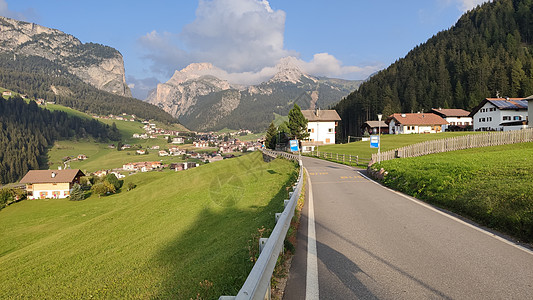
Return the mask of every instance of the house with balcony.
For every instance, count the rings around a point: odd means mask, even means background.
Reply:
[[[308,121],[307,129],[309,136],[307,141],[302,142],[302,151],[313,151],[316,145],[335,144],[336,127],[341,119],[337,112],[334,110],[322,110],[319,109],[315,110],[303,110],[301,111],[303,115]]]
[[[64,170],[31,170],[21,179],[20,183],[26,185],[27,197],[29,199],[61,198],[65,198],[70,196],[70,192],[74,184],[80,182],[80,178],[85,175],[80,169],[66,169]]]
[[[449,124],[443,126],[444,131],[463,130],[472,127],[472,117],[470,116],[470,112],[462,109],[447,109],[440,108],[436,109],[432,109],[430,112],[435,114],[446,120]]]
[[[501,131],[518,130],[527,128],[528,104],[528,98],[486,98],[476,107],[472,111],[470,115],[473,119],[473,127],[474,131]]]
[[[444,126],[449,124],[444,118],[432,113],[406,113],[404,114],[396,113],[389,116],[386,121],[389,127],[389,134],[411,134],[434,133],[439,133],[444,131]]]

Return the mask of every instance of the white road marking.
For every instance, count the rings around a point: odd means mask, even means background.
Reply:
[[[318,273],[316,237],[314,212],[313,195],[311,181],[306,168],[305,171],[308,174],[307,179],[307,188],[309,195],[309,200],[308,205],[309,209],[308,214],[308,231],[307,254],[307,262],[306,285],[306,300],[312,300],[319,299]]]
[[[487,235],[507,244],[514,247],[519,249],[533,256],[533,251],[529,249],[518,244],[512,242],[488,231],[466,222],[456,217],[439,210],[428,204],[418,199],[411,197],[400,192],[394,190],[382,185],[381,184],[359,172],[361,176],[367,179],[373,183],[398,195],[420,205],[426,208],[453,220],[469,227]]]

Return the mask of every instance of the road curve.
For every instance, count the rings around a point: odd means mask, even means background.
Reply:
[[[358,169],[312,158],[303,158],[304,165],[308,172],[311,183],[316,239],[318,295],[320,299],[533,299],[533,252],[520,247],[431,207],[419,201],[383,187],[363,177]],[[314,218],[308,209],[310,199],[304,208],[298,239],[298,247],[290,272],[284,299],[306,299],[306,281],[313,283],[312,267],[307,267],[309,242],[312,246],[316,241],[308,235],[308,220]],[[307,300],[315,297],[308,293]]]

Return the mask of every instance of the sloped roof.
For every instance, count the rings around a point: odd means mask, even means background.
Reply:
[[[383,127],[388,127],[388,125],[384,122],[386,121],[367,121],[362,125],[367,124],[372,128]]]
[[[488,102],[496,107],[501,110],[528,110],[528,98],[487,98],[482,101],[479,105],[474,108],[470,114],[470,117],[474,115]]]
[[[393,118],[399,123],[403,125],[443,125],[450,124],[446,120],[439,116],[435,114],[431,113],[418,113],[398,114],[399,113],[391,115],[388,118],[386,122],[388,125]]]
[[[334,110],[318,110],[318,116],[316,115],[317,111],[313,110],[303,110],[301,111],[303,115],[309,122],[326,121],[340,121],[341,119],[337,112]]]
[[[30,170],[20,181],[20,183],[30,184],[37,183],[59,183],[72,182],[78,174],[83,177],[85,174],[78,169],[67,169],[65,170]],[[53,176],[52,174],[56,174]]]
[[[437,109],[432,109],[432,113],[436,114],[442,117],[465,117],[469,116],[470,112],[467,111],[462,109],[445,109],[439,108]]]

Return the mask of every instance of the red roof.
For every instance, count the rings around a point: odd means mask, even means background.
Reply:
[[[431,113],[411,113],[407,114],[394,114],[388,117],[386,123],[389,124],[392,119],[395,119],[397,124],[408,125],[445,125],[449,123],[441,117],[435,114]]]

